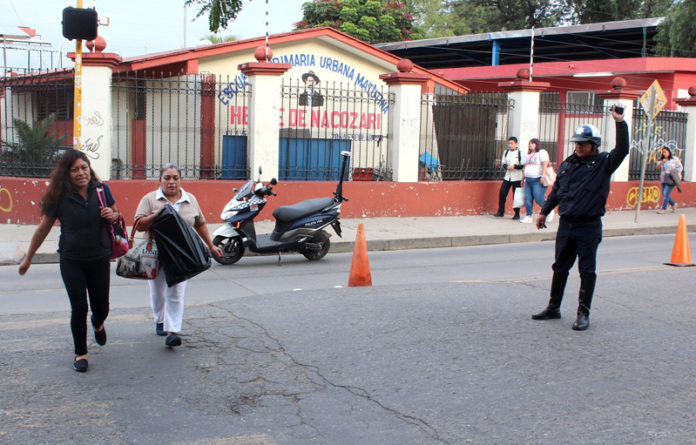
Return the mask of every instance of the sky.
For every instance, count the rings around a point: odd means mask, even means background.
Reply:
[[[200,40],[209,35],[207,15],[193,20],[199,9],[194,6],[184,9],[184,0],[83,0],[83,7],[95,7],[101,21],[110,18],[110,25],[99,27],[99,33],[107,42],[106,52],[116,53],[125,58],[151,53],[201,45]],[[75,42],[62,38],[62,10],[68,6],[77,7],[77,0],[0,0],[0,34],[19,35],[24,34],[17,26],[35,28],[42,41],[50,42],[55,50],[60,50],[64,53],[75,50]],[[265,36],[265,18],[266,0],[244,0],[242,11],[234,22],[218,34],[223,37],[230,35],[242,39]],[[302,19],[302,5],[306,0],[269,0],[269,26],[271,34],[292,31],[294,23]],[[7,50],[8,66],[21,67],[27,65],[27,56],[25,51]],[[34,55],[31,62],[34,68],[38,63],[38,56]],[[64,57],[63,66],[69,66],[72,62]],[[0,52],[0,67],[3,63],[3,56]]]

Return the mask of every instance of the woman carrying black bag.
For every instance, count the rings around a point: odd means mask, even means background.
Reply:
[[[179,168],[173,164],[166,164],[160,170],[160,187],[155,191],[149,193],[142,198],[137,208],[134,220],[139,222],[139,229],[149,231],[159,212],[165,205],[171,205],[183,220],[194,228],[198,234],[212,252],[216,255],[222,255],[221,250],[213,244],[209,234],[204,216],[196,199],[192,194],[186,192],[181,186],[182,179]],[[181,345],[181,337],[177,334],[181,331],[184,307],[184,295],[187,281],[183,281],[170,287],[167,284],[166,274],[164,270],[160,270],[155,279],[149,281],[151,302],[157,335],[166,336],[165,346],[172,347]]]

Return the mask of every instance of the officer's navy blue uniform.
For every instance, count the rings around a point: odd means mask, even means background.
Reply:
[[[611,176],[629,153],[629,137],[627,124],[622,121],[616,123],[616,146],[610,153],[594,151],[590,156],[582,158],[573,153],[560,165],[554,186],[541,211],[542,215],[547,216],[557,205],[560,218],[555,245],[555,261],[552,266],[554,272],[551,287],[551,297],[547,310],[532,317],[536,319],[561,318],[559,310],[569,271],[578,256],[579,275],[581,279],[578,314],[583,314],[586,322],[588,316],[596,280],[596,255],[598,246],[602,238],[602,225],[601,218],[605,213],[605,205],[609,194]]]
[[[605,205],[609,194],[611,176],[629,153],[628,125],[624,122],[616,122],[616,147],[609,153],[596,151],[586,158],[581,158],[574,154],[568,157],[559,168],[557,178],[550,194],[540,213],[547,216],[556,205],[560,219],[556,240],[556,261],[552,267],[554,271],[569,271],[578,255],[580,276],[595,273],[596,255],[597,246],[601,240],[602,228],[601,218],[605,213]]]

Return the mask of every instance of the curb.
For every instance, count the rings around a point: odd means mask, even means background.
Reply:
[[[460,247],[480,245],[490,245],[548,241],[555,241],[556,231],[546,231],[537,233],[497,235],[480,235],[424,238],[413,238],[367,241],[368,251],[386,251],[433,248]],[[665,226],[661,227],[625,228],[603,229],[603,237],[633,236],[640,235],[669,234],[674,232],[674,227]],[[59,262],[59,253],[36,253],[31,264],[53,264]],[[355,241],[339,241],[331,244],[329,253],[340,253],[353,252]],[[696,224],[687,225],[687,232],[696,232]],[[245,256],[256,254],[246,251]]]

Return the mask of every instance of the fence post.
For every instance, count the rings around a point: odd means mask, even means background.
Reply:
[[[612,105],[617,105],[624,108],[624,120],[627,124],[629,128],[629,135],[632,127],[633,107],[636,98],[640,97],[641,93],[640,91],[625,89],[626,85],[626,80],[620,77],[616,77],[611,81],[612,90],[598,94],[606,101],[610,101]],[[606,132],[603,136],[602,145],[602,150],[607,151],[614,149],[616,138],[616,131],[613,118],[608,114],[602,117],[607,120],[605,127]],[[630,159],[634,152],[629,152],[629,154],[612,176],[612,181],[625,182],[629,180]]]
[[[508,97],[514,101],[514,108],[512,109],[508,119],[508,133],[505,138],[506,139],[513,136],[517,137],[522,150],[526,150],[530,139],[539,137],[539,109],[540,93],[549,87],[551,83],[529,81],[529,70],[526,68],[521,68],[517,73],[517,78],[515,81],[499,83],[498,86],[508,92]],[[552,162],[556,159],[551,159]]]
[[[121,57],[113,53],[102,53],[107,44],[102,37],[98,36],[95,40],[87,43],[87,47],[93,52],[82,54],[82,105],[81,118],[82,134],[80,140],[80,148],[90,160],[92,168],[101,180],[107,180],[111,178],[112,157],[111,143],[112,139],[112,80],[113,68],[121,62]],[[68,53],[68,57],[75,59],[75,53]]]
[[[257,61],[238,65],[239,70],[247,76],[251,89],[248,113],[248,165],[250,169],[250,178],[254,176],[258,170],[259,166],[263,166],[264,178],[278,177],[279,167],[279,125],[281,102],[281,89],[280,76],[291,68],[291,64],[281,64],[268,62],[272,57],[271,49],[260,45],[253,54]]]
[[[686,108],[687,118],[687,122],[686,137],[684,153],[684,180],[692,182],[696,180],[696,85],[691,87],[687,90],[690,96],[688,99],[677,99],[676,102],[679,106]]]
[[[408,59],[403,59],[397,63],[398,72],[379,75],[381,79],[389,86],[389,94],[394,93],[394,106],[390,107],[389,120],[388,159],[391,163],[394,182],[418,182],[418,167],[420,132],[421,106],[421,96],[423,87],[433,76],[412,73],[413,63]]]

